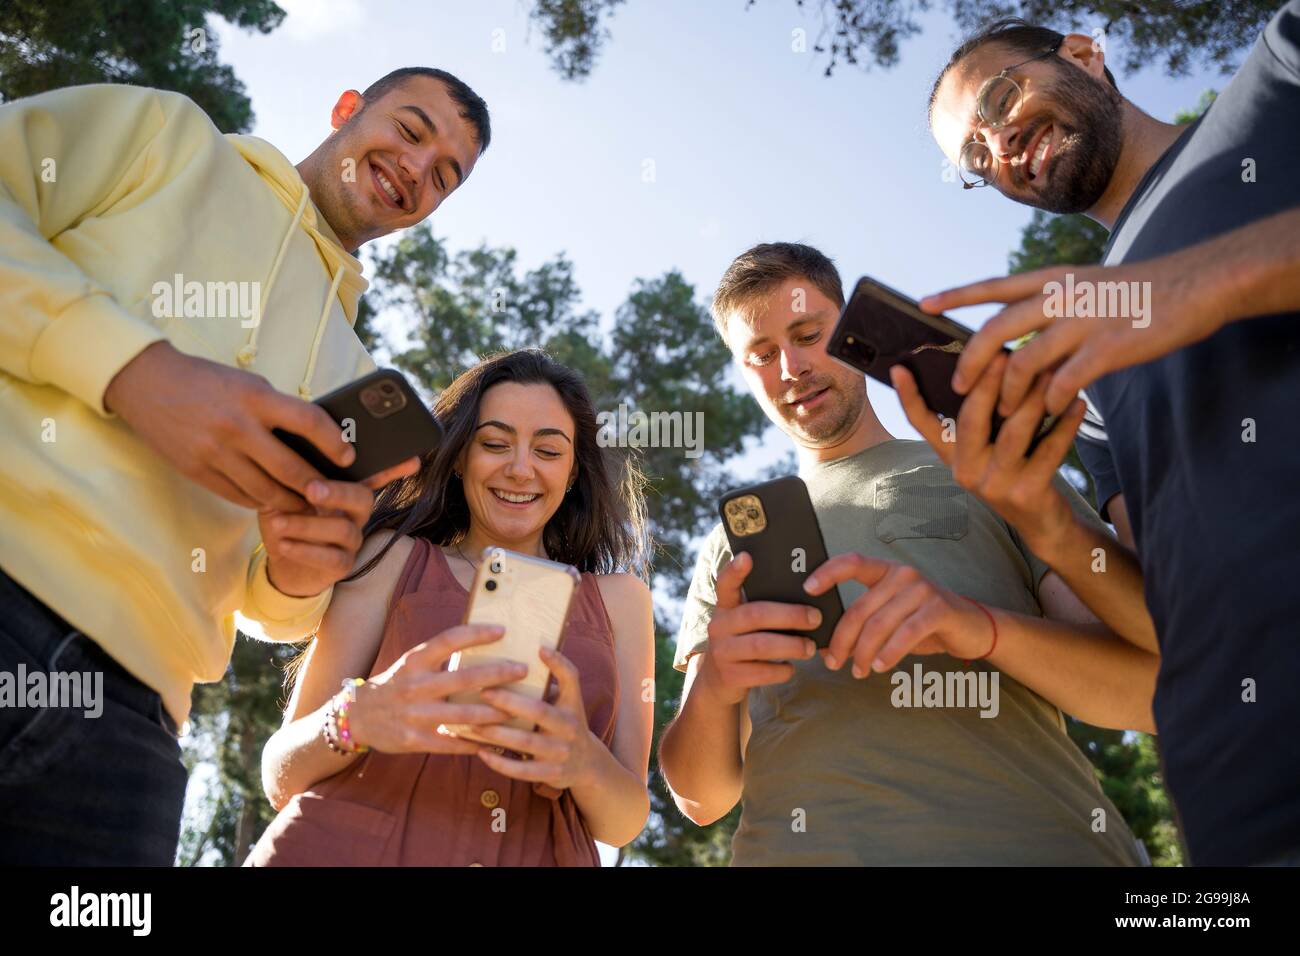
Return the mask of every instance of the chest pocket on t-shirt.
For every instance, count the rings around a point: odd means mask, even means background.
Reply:
[[[906,538],[938,538],[955,540],[964,537],[968,529],[968,498],[966,492],[955,484],[946,468],[922,467],[910,472],[884,477],[876,482],[874,506],[877,512],[877,536],[884,543]]]

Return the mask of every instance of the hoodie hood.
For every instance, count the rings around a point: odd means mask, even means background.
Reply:
[[[297,222],[313,240],[329,273],[336,277],[343,271],[336,291],[349,323],[355,324],[359,299],[368,287],[361,262],[342,247],[332,229],[310,200],[307,187],[294,165],[277,149],[265,140],[249,135],[227,134],[226,138],[290,211],[302,210]]]

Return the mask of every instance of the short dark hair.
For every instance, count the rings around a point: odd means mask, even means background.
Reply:
[[[440,69],[424,67],[408,67],[394,70],[373,83],[361,94],[366,104],[377,100],[412,77],[421,76],[436,80],[444,84],[452,100],[460,107],[459,116],[470,124],[474,131],[480,154],[487,149],[491,138],[489,111],[486,102],[469,86],[453,74]]]
[[[711,313],[717,331],[726,341],[726,324],[731,313],[737,312],[748,322],[752,321],[756,306],[783,282],[791,278],[804,278],[841,309],[845,302],[840,274],[831,259],[817,249],[802,243],[777,242],[756,245],[737,257],[726,270],[713,297]]]
[[[958,63],[975,50],[990,43],[999,43],[1014,53],[1027,58],[1060,46],[1066,35],[1045,27],[1033,25],[1018,17],[1004,17],[987,23],[980,27],[957,47],[935,80],[929,97],[928,114],[931,120],[935,101],[944,78]],[[1104,76],[1111,86],[1118,90],[1114,77],[1109,68],[1104,66]]]

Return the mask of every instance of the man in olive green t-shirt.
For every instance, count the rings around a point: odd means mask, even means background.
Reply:
[[[663,737],[660,760],[675,801],[692,820],[704,826],[744,803],[732,853],[737,865],[1136,865],[1145,855],[1066,732],[1062,709],[1096,725],[1150,731],[1156,656],[1142,647],[1150,625],[1132,574],[1116,574],[1114,584],[1086,585],[1092,610],[1037,555],[1049,547],[1125,562],[1104,524],[1054,471],[1078,423],[1074,414],[1027,459],[1022,455],[1033,429],[1008,421],[1021,461],[1003,465],[1009,479],[1055,455],[1037,490],[1032,526],[1017,529],[961,487],[927,443],[894,439],[881,427],[867,398],[864,378],[826,356],[825,342],[844,302],[839,276],[830,261],[807,245],[769,244],[748,251],[729,267],[714,301],[714,318],[767,416],[793,439],[830,559],[808,582],[812,594],[838,585],[846,613],[820,657],[809,639],[774,632],[811,627],[806,606],[740,600],[751,557],[732,558],[720,524],[706,540],[687,599],[674,665],[688,674],[681,711]],[[960,455],[986,443],[963,416]]]

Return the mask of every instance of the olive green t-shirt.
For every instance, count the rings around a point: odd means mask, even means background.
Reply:
[[[848,666],[831,672],[819,656],[795,663],[795,675],[783,684],[751,689],[747,700],[753,729],[744,759],[741,820],[733,840],[734,865],[1136,865],[1143,862],[1137,843],[1118,811],[1103,794],[1091,765],[1067,735],[1062,712],[1029,689],[980,660],[970,664],[939,654],[905,656],[891,672],[855,680]],[[846,458],[802,469],[829,555],[851,552],[910,564],[939,586],[1013,612],[1041,617],[1036,587],[1048,569],[995,512],[954,483],[950,471],[923,441],[892,440]],[[705,650],[718,570],[732,557],[720,524],[707,537],[687,598],[673,666],[685,671],[690,655]],[[1105,525],[1063,479],[1060,484],[1075,510],[1103,529]],[[845,608],[866,590],[860,583],[839,585]]]

